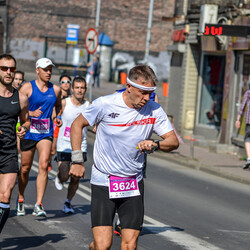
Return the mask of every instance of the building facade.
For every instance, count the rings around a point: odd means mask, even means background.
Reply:
[[[212,24],[223,25],[231,28],[236,25],[240,27],[245,26],[250,26],[249,5],[246,1],[205,1],[201,0],[193,1],[188,1],[184,0],[179,2],[175,11],[175,24],[172,38],[174,43],[167,48],[172,52],[170,69],[169,92],[168,104],[167,108],[169,112],[175,116],[176,128],[184,135],[193,136],[202,139],[211,140],[223,143],[230,143],[233,137],[238,137],[238,133],[234,128],[234,124],[242,95],[246,89],[249,82],[249,36],[245,33],[245,37],[240,37],[228,35],[216,35],[217,30],[213,29],[214,34],[206,35],[205,24]],[[180,106],[173,105],[177,97],[180,102]],[[245,129],[241,128],[240,134]]]
[[[89,0],[83,1],[71,0],[50,1],[48,0],[41,1],[31,0],[0,0],[0,12],[3,25],[6,29],[4,41],[6,46],[4,50],[11,53],[21,62],[20,67],[27,71],[34,63],[37,59],[45,55],[49,57],[57,64],[72,64],[75,59],[75,55],[79,55],[79,64],[86,64],[89,58],[84,47],[84,41],[86,33],[90,28],[95,28],[96,24],[96,17],[97,1]],[[150,1],[144,0],[139,1],[131,0],[126,1],[102,0],[100,8],[99,25],[98,29],[99,33],[104,32],[114,43],[110,55],[110,67],[114,67],[113,72],[117,69],[122,70],[127,70],[139,62],[143,62],[145,49]],[[164,21],[163,17],[173,17],[174,11],[174,0],[154,0],[152,23],[151,34],[149,63],[157,71],[160,78],[164,78],[168,77],[169,56],[166,50],[167,45],[171,44],[172,23]],[[67,24],[75,24],[79,25],[79,42],[77,46],[66,45]],[[107,64],[104,59],[103,63]]]

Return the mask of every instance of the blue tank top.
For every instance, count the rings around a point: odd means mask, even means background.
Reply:
[[[57,100],[53,87],[53,85],[50,81],[48,84],[48,90],[45,92],[41,92],[37,86],[35,80],[33,80],[32,82],[31,80],[32,89],[32,93],[30,97],[28,98],[29,100],[29,111],[34,111],[40,107],[41,107],[41,111],[44,112],[38,117],[34,117],[30,116],[31,124],[30,129],[26,134],[24,139],[29,139],[37,141],[39,141],[45,138],[46,137],[53,136],[53,126],[52,117],[51,119],[53,108]]]
[[[155,101],[155,95],[157,95],[153,92],[150,97],[150,100]],[[126,89],[127,88],[123,88],[115,91],[119,93],[120,93],[125,91]]]

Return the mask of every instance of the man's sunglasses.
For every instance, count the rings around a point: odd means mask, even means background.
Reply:
[[[63,81],[61,81],[60,84],[62,84],[66,83],[71,84],[71,81],[67,80]]]
[[[0,69],[5,72],[7,72],[10,68],[10,72],[15,72],[16,71],[16,67],[10,67],[4,66],[0,66]]]

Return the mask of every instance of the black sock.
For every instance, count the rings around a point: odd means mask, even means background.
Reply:
[[[1,233],[4,226],[8,218],[10,210],[10,204],[8,203],[0,202],[0,233]]]

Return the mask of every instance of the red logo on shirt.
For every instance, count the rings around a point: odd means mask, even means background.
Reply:
[[[146,118],[148,119],[144,119],[137,121],[133,122],[124,124],[108,124],[111,126],[126,127],[137,125],[141,125],[154,124],[156,119],[157,118]]]

